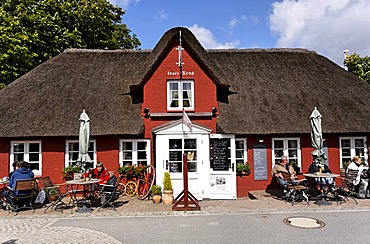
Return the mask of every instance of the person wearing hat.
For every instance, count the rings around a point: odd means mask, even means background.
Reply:
[[[105,167],[104,167],[102,162],[100,160],[98,163],[97,161],[96,167],[92,172],[92,178],[96,179],[100,179],[101,181],[97,184],[106,184],[109,179],[110,176],[109,173]]]

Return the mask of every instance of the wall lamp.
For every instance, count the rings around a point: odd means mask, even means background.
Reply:
[[[150,112],[149,108],[146,107],[146,109],[145,107],[143,111],[145,115],[143,116],[146,118],[148,118],[150,116]]]
[[[264,138],[262,136],[258,136],[257,138],[259,143],[264,143]]]
[[[218,111],[216,107],[212,107],[212,116],[215,117],[217,116],[217,111]]]

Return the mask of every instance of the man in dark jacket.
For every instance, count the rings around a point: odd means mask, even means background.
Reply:
[[[17,180],[28,179],[34,178],[34,174],[29,168],[29,163],[27,162],[21,161],[16,163],[16,165],[20,165],[18,169],[14,171],[9,180],[8,187],[9,190],[3,191],[3,195],[7,201],[11,206],[12,207],[14,207],[14,203],[12,200],[11,196],[17,196],[21,194],[25,194],[27,192],[21,191],[14,191],[16,186],[16,182]],[[24,204],[29,205],[29,201]]]

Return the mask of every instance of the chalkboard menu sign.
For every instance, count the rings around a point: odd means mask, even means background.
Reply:
[[[210,150],[211,150],[210,154],[211,158],[211,166],[214,171],[228,171],[229,169],[229,161],[230,153],[229,151],[230,139],[227,139],[224,138],[220,139],[211,139],[211,146]]]
[[[267,172],[267,158],[266,145],[264,144],[253,144],[254,165],[254,180],[266,180],[268,179]]]

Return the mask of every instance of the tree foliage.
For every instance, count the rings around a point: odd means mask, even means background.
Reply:
[[[108,49],[131,49],[138,48],[141,44],[135,34],[131,34],[131,30],[124,24],[122,24],[122,17],[125,13],[120,7],[112,5],[108,0],[0,0],[0,89],[39,64],[69,48]]]
[[[357,54],[352,54],[347,56],[345,61],[344,62],[344,63],[348,69],[348,71],[370,84],[370,58],[369,56],[361,57]]]

